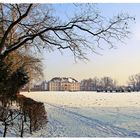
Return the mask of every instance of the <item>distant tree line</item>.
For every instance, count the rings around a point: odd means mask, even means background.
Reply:
[[[83,79],[81,82],[81,91],[93,91],[102,92],[100,91],[109,92],[114,92],[112,91],[119,92],[123,92],[128,91],[126,92],[136,91],[140,91],[140,73],[138,74],[136,74],[129,77],[128,80],[127,85],[123,86],[117,84],[118,82],[116,80],[106,76],[101,78],[100,79],[96,77],[87,79]]]
[[[96,77],[93,78],[85,79],[81,81],[81,90],[86,91],[91,91],[106,90],[110,90],[116,88],[117,84],[116,86],[117,81],[112,79],[111,77],[104,77],[100,79]]]

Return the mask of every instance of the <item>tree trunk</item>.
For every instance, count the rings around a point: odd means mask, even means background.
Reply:
[[[4,123],[4,130],[3,137],[6,137],[7,131],[7,127],[8,125],[5,121]]]
[[[20,137],[23,137],[24,129],[24,123],[23,114],[21,117],[21,132]]]

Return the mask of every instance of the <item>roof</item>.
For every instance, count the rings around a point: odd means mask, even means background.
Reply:
[[[77,80],[71,77],[55,77],[51,79],[50,82],[65,82],[74,83],[79,82]]]

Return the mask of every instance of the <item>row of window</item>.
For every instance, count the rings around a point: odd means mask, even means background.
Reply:
[[[62,89],[67,90],[79,90],[81,88],[78,86],[73,86],[69,87],[61,86],[63,87],[53,86],[49,86],[49,89],[52,90],[58,90]]]
[[[51,85],[48,87],[53,88],[80,88],[80,86],[75,85],[77,86],[57,86]]]
[[[59,86],[62,85],[60,86],[65,85],[81,85],[78,83],[49,83],[49,85],[54,85]]]

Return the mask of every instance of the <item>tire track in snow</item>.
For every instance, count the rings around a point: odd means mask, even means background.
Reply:
[[[55,111],[59,111],[62,113],[60,114],[66,115],[71,118],[73,118],[73,119],[82,123],[87,126],[92,128],[95,129],[95,133],[97,131],[103,135],[108,136],[108,135],[114,137],[114,136],[119,137],[117,136],[122,137],[140,137],[137,133],[133,132],[130,131],[124,128],[117,127],[112,125],[112,124],[100,121],[100,120],[85,116],[75,112],[68,110],[68,107],[66,110],[66,108],[54,105],[53,104],[45,103],[46,104],[54,108],[55,109],[57,110]],[[89,136],[91,135],[85,134]]]
[[[122,116],[129,118],[140,120],[140,117],[135,117],[137,116],[130,115],[123,113],[118,112],[119,115]],[[113,113],[117,113],[114,111],[110,111],[110,113],[115,114]]]

